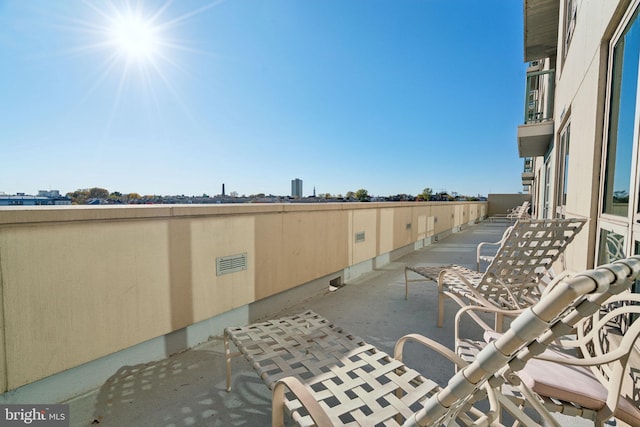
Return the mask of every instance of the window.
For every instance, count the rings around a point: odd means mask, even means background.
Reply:
[[[640,280],[636,280],[633,286],[632,291],[638,293],[640,293]],[[636,255],[640,254],[640,242],[638,241],[635,242],[634,254],[636,254]]]
[[[564,5],[565,3],[564,37],[564,42],[563,57],[565,57],[567,53],[573,34],[575,29],[577,14],[577,0],[565,0]]]
[[[544,189],[543,212],[543,218],[550,218],[549,213],[550,215],[550,201],[551,179],[551,172],[550,157],[548,157],[545,162],[545,176]]]
[[[625,217],[629,215],[628,211],[631,180],[631,171],[635,123],[638,74],[638,63],[640,51],[640,27],[637,10],[631,22],[614,47],[611,80],[608,133],[605,172],[603,213]]]
[[[531,213],[532,217],[536,218],[538,214],[538,203],[540,192],[540,171],[536,171],[535,173],[534,186],[534,191],[532,195],[533,200],[537,201],[535,202],[537,203],[532,203],[532,211]]]
[[[558,154],[558,163],[557,199],[557,204],[556,213],[558,217],[564,217],[566,212],[566,205],[568,182],[569,149],[570,129],[570,123],[568,123],[560,133],[560,140]]]

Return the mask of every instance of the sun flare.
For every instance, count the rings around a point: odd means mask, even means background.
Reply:
[[[187,24],[189,20],[219,5],[225,0],[210,0],[193,10],[188,5],[170,0],[157,0],[153,2],[142,0],[79,0],[86,8],[76,16],[59,16],[66,24],[59,27],[79,35],[77,45],[67,50],[70,55],[86,55],[99,56],[95,74],[88,76],[89,87],[82,103],[104,86],[110,87],[114,102],[106,124],[109,129],[121,104],[127,99],[152,103],[158,111],[161,107],[159,101],[163,92],[170,94],[189,116],[190,114],[175,83],[176,79],[183,78],[189,74],[185,66],[185,55],[207,53],[193,47],[191,42],[182,35],[188,31]]]

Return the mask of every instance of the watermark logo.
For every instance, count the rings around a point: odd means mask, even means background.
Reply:
[[[32,426],[37,427],[69,427],[69,404],[63,404],[39,405],[25,404],[20,404],[16,405],[0,405],[0,427]]]

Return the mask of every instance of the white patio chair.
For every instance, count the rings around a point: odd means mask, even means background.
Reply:
[[[389,356],[370,345],[359,347],[342,356],[338,362],[327,371],[311,379],[301,380],[295,375],[277,380],[273,390],[272,426],[284,426],[284,412],[288,413],[296,425],[311,426],[359,425],[364,426],[384,425],[388,426],[499,425],[503,411],[509,412],[520,423],[529,427],[540,424],[502,393],[502,385],[527,365],[532,357],[540,354],[557,338],[564,336],[583,320],[598,311],[610,297],[627,289],[640,274],[640,257],[633,257],[560,282],[544,295],[539,302],[523,311],[511,324],[508,331],[486,345],[469,365],[445,348],[440,349],[460,368],[444,388],[402,363],[403,344],[408,340],[430,341],[423,337],[412,335],[401,338],[396,345],[394,357]],[[544,405],[533,402],[534,408],[548,422],[553,419]],[[487,402],[488,409],[475,406],[481,401]]]
[[[640,425],[640,349],[633,346],[640,344],[640,294],[625,291],[608,299],[602,308],[580,322],[575,329],[575,335],[564,337],[551,347],[533,359],[518,373],[510,376],[502,392],[522,409],[528,406],[542,405],[548,411],[587,419],[602,427],[612,416],[634,427]],[[478,316],[469,316],[485,330],[483,342],[462,337],[460,323],[471,312],[499,310],[476,306],[463,309],[456,315],[456,352],[463,360],[470,362],[489,342],[501,336],[484,322],[478,323]],[[551,421],[551,425],[558,426],[557,422]]]
[[[586,219],[563,219],[517,221],[509,232],[484,273],[481,273],[465,267],[456,265],[435,267],[405,266],[405,299],[408,299],[408,283],[430,281],[438,283],[438,327],[442,327],[444,316],[444,298],[449,297],[462,307],[469,305],[477,305],[512,310],[528,307],[539,300],[543,287],[547,283],[541,279],[547,275],[555,262],[586,223]],[[420,278],[409,279],[409,272],[418,274]],[[496,317],[496,328],[503,317],[498,313]]]

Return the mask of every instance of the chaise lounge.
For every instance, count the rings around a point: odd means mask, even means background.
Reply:
[[[438,327],[442,327],[444,318],[444,298],[449,297],[462,307],[469,305],[477,305],[512,310],[525,308],[537,302],[546,283],[542,279],[586,223],[586,219],[562,219],[540,220],[520,220],[510,229],[500,247],[483,274],[463,266],[455,265],[434,267],[412,266],[405,266],[405,299],[408,299],[409,283],[426,281],[437,282],[438,288]],[[497,314],[495,327],[500,328],[502,314]],[[410,273],[421,277],[410,278]]]

